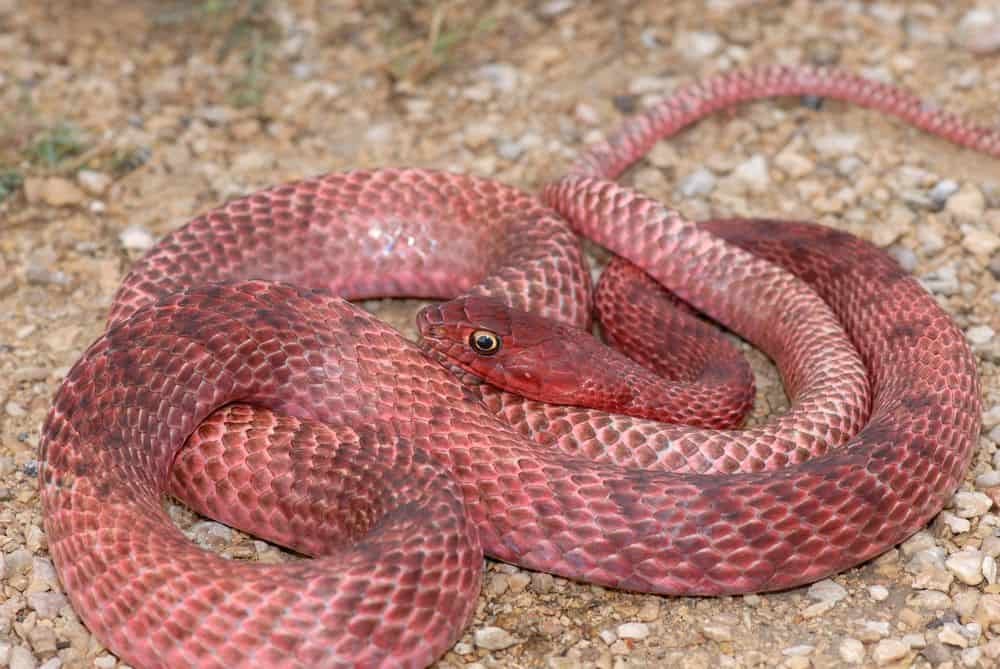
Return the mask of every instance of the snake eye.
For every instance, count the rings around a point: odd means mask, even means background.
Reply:
[[[499,351],[501,344],[501,340],[499,336],[492,332],[487,330],[476,330],[470,335],[469,342],[470,346],[478,353],[482,355],[492,355]]]

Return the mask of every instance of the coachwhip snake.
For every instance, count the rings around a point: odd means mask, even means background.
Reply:
[[[719,108],[754,98],[806,94],[840,98],[887,112],[961,145],[1000,156],[999,134],[963,122],[893,88],[828,69],[765,67],[689,86],[630,122],[620,136],[588,153],[539,200],[493,181],[423,170],[384,170],[336,174],[269,189],[229,203],[167,236],[131,270],[116,298],[107,329],[69,373],[54,400],[41,443],[41,490],[49,548],[73,606],[102,642],[135,666],[421,666],[451,646],[473,613],[484,552],[511,563],[605,586],[667,594],[715,594],[781,589],[816,580],[871,558],[915,532],[938,512],[960,481],[971,458],[981,420],[976,365],[961,332],[925,291],[876,248],[841,232],[810,225],[767,221],[724,221],[694,225],[659,204],[610,182],[655,142]],[[579,233],[632,261],[697,308],[745,337],[775,359],[795,401],[789,414],[754,430],[713,432],[517,398],[504,392],[466,386],[395,331],[337,296],[497,297],[506,303],[577,327],[589,323],[589,283],[575,236],[554,209]],[[318,558],[273,566],[228,561],[193,546],[172,524],[161,504],[170,491],[201,512]],[[446,308],[430,309],[423,325],[437,325]]]

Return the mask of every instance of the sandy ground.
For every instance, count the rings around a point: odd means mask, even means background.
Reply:
[[[70,365],[100,332],[112,295],[128,265],[156,239],[211,206],[269,184],[332,170],[385,165],[433,166],[493,177],[529,190],[558,175],[582,147],[683,82],[736,66],[769,62],[830,63],[900,84],[989,125],[1000,121],[999,18],[969,2],[939,3],[677,2],[313,2],[0,2],[0,452],[0,668],[122,666],[83,628],[61,591],[45,549],[37,490],[37,442],[49,401]],[[629,594],[573,583],[490,561],[474,622],[438,667],[783,667],[890,666],[985,667],[1000,663],[1000,588],[997,584],[1000,410],[998,286],[1000,271],[1000,163],[962,150],[866,111],[826,102],[818,112],[793,99],[758,103],[704,122],[658,148],[628,179],[691,216],[762,215],[815,219],[874,240],[920,278],[965,330],[980,360],[985,411],[983,436],[962,493],[926,531],[873,561],[813,588],[768,595],[701,599]],[[234,558],[281,560],[275,549],[174,507],[176,521],[196,540]],[[782,404],[773,370],[754,357],[762,389],[758,413]],[[375,307],[407,332],[413,304]]]

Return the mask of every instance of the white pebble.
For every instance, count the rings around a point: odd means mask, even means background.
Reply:
[[[985,210],[986,201],[982,191],[972,184],[965,184],[953,195],[947,201],[944,209],[960,220],[969,221],[974,221],[982,217]]]
[[[940,181],[930,190],[929,195],[934,204],[939,207],[943,207],[947,200],[958,191],[959,187],[955,180],[946,179]]]
[[[10,653],[9,669],[37,669],[37,662],[33,654],[25,646],[15,646]]]
[[[678,185],[678,189],[682,196],[687,197],[698,197],[706,195],[714,189],[716,184],[716,179],[714,174],[709,170],[705,168],[699,168],[683,178]]]
[[[860,640],[852,638],[844,638],[839,645],[838,650],[841,659],[845,662],[851,664],[860,664],[864,661],[865,655],[864,645]]]
[[[872,653],[872,657],[876,664],[882,666],[901,659],[909,653],[909,646],[899,640],[893,639],[882,639],[875,647]]]
[[[501,628],[493,626],[488,626],[476,630],[474,634],[474,642],[477,647],[483,648],[489,650],[501,650],[509,647],[517,643],[517,639],[507,631]]]
[[[723,40],[717,33],[702,31],[683,32],[674,39],[675,49],[686,59],[694,61],[701,60],[717,52],[723,44]]]
[[[956,513],[959,517],[966,518],[980,517],[990,510],[993,504],[992,499],[984,493],[980,492],[976,492],[962,491],[955,494],[953,498],[953,502],[956,507]]]
[[[616,631],[619,638],[624,639],[644,639],[649,636],[650,632],[649,626],[644,623],[634,622],[632,623],[625,623],[618,626]]]
[[[984,556],[980,550],[962,550],[950,556],[946,561],[946,566],[959,580],[968,585],[976,585],[983,581],[982,565]]]
[[[868,588],[870,597],[875,601],[883,601],[887,599],[889,595],[889,592],[887,588],[881,585],[873,585]]]
[[[940,517],[942,521],[950,530],[954,534],[962,534],[968,532],[971,527],[970,521],[964,518],[961,518],[950,512],[942,512]]]
[[[504,63],[492,63],[479,67],[476,71],[477,78],[488,82],[499,91],[510,92],[514,90],[519,82],[520,76],[519,71],[514,66]]]
[[[145,251],[149,249],[155,244],[155,240],[153,236],[149,231],[142,227],[137,225],[130,225],[123,230],[119,235],[119,239],[123,247],[128,250]]]
[[[821,602],[838,602],[847,597],[847,590],[841,585],[830,579],[825,579],[811,585],[807,592],[807,596],[814,600]]]
[[[977,476],[975,480],[975,487],[982,489],[1000,486],[1000,471],[995,469],[991,469]],[[969,332],[971,342],[971,329]]]
[[[974,53],[987,53],[1000,49],[1000,8],[991,8],[987,6],[970,10],[963,15],[952,34],[953,41],[959,46]]]
[[[763,155],[758,154],[737,166],[732,173],[732,177],[753,191],[762,191],[766,189],[770,183],[768,171],[767,162]]]
[[[988,583],[992,585],[996,583],[997,573],[997,566],[995,557],[988,555],[984,555],[981,570]]]
[[[858,135],[843,133],[832,133],[813,138],[812,142],[817,151],[822,154],[829,157],[835,157],[856,154],[861,144],[861,139]]]

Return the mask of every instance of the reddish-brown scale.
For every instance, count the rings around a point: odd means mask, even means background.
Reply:
[[[66,376],[44,427],[40,453],[41,495],[49,549],[74,609],[103,643],[135,667],[420,666],[432,661],[455,641],[473,610],[484,551],[504,561],[610,587],[668,594],[715,594],[775,590],[808,583],[869,559],[921,528],[950,497],[968,466],[980,424],[979,386],[974,360],[961,332],[931,297],[878,249],[849,235],[800,222],[736,221],[693,225],[659,204],[608,182],[657,140],[723,106],[772,95],[809,94],[838,97],[891,113],[962,145],[997,156],[999,135],[932,109],[892,87],[825,69],[774,67],[727,75],[686,88],[628,124],[617,139],[585,155],[569,176],[545,189],[545,200],[571,220],[574,229],[626,257],[695,307],[754,342],[775,359],[796,402],[791,412],[759,430],[711,432],[585,409],[526,401],[484,386],[466,386],[387,326],[326,291],[353,296],[483,294],[582,328],[589,320],[588,281],[574,236],[561,219],[530,196],[489,181],[421,170],[354,172],[285,185],[232,202],[168,236],[132,269],[114,303],[108,329]],[[226,561],[187,542],[161,508],[168,491],[202,512],[320,558],[273,566]]]

